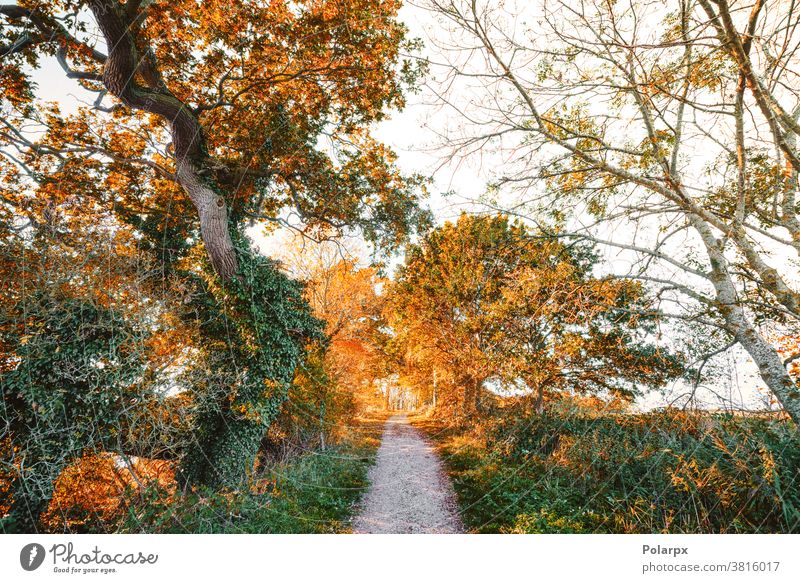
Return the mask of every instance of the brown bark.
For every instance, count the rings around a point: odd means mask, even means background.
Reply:
[[[485,411],[483,404],[482,396],[483,386],[483,381],[477,378],[475,381],[474,395],[475,403],[475,411],[480,414],[483,414]]]
[[[230,234],[225,200],[202,180],[196,167],[189,161],[179,161],[177,174],[179,182],[195,205],[199,214],[201,233],[208,254],[216,272],[224,279],[228,280],[235,277],[238,269],[236,254]]]
[[[228,216],[225,199],[220,193],[221,189],[208,178],[205,170],[210,160],[205,151],[204,131],[196,116],[189,107],[171,93],[164,84],[148,48],[141,55],[132,37],[137,25],[137,16],[129,14],[116,0],[92,0],[90,6],[109,48],[103,71],[103,83],[107,90],[129,107],[158,115],[170,124],[176,162],[178,180],[197,210],[200,221],[201,235],[213,267],[224,281],[235,277],[238,270],[238,262],[229,230]],[[148,86],[139,85],[135,79],[138,73]]]
[[[535,398],[534,403],[534,409],[535,413],[539,415],[543,414],[544,410],[544,399],[543,401],[544,393],[544,388],[543,384],[540,384],[537,389]]]
[[[474,378],[470,376],[465,376],[460,383],[463,388],[462,414],[465,416],[471,416],[483,412],[483,406],[481,398],[482,385],[483,383],[481,379]]]
[[[474,392],[474,385],[471,379],[467,378],[462,381],[463,390],[462,413],[465,416],[469,416],[473,411],[475,401]]]

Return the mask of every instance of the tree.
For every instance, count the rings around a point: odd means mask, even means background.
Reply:
[[[562,234],[601,243],[622,254],[630,268],[619,275],[652,285],[665,308],[663,316],[718,330],[749,352],[767,386],[792,418],[800,422],[800,388],[769,337],[782,327],[797,330],[800,296],[791,278],[800,247],[797,195],[800,84],[798,80],[798,6],[778,1],[683,0],[670,4],[542,1],[524,8],[505,3],[433,0],[428,5],[448,27],[449,34],[436,33],[445,56],[445,97],[462,123],[460,133],[449,132],[450,155],[466,155],[475,148],[500,150],[507,163],[498,166],[490,206],[538,220],[548,217],[561,221]]]
[[[512,223],[504,216],[461,216],[456,224],[448,223],[430,233],[419,246],[411,247],[389,293],[389,321],[397,343],[414,367],[437,372],[437,380],[452,379],[459,394],[449,397],[470,414],[481,410],[483,397],[491,386],[502,391],[511,388],[533,400],[533,406],[541,412],[546,394],[587,392],[631,398],[643,387],[659,386],[682,371],[675,358],[646,341],[654,331],[653,318],[635,315],[648,305],[639,282],[591,276],[596,257],[586,245],[565,246],[558,238],[531,231],[521,223]]]
[[[185,485],[200,485],[214,487],[239,487],[254,465],[261,441],[286,400],[297,367],[305,357],[307,346],[321,340],[321,322],[314,318],[302,296],[302,284],[280,272],[273,260],[253,253],[239,255],[241,280],[236,280],[233,294],[215,283],[213,277],[197,283],[201,293],[195,295],[190,316],[196,319],[199,333],[196,341],[199,352],[196,362],[183,377],[193,397],[192,414],[195,418],[192,428],[191,445],[181,462],[179,480]]]
[[[302,285],[279,272],[274,262],[251,251],[247,240],[233,239],[240,247],[240,276],[223,287],[196,249],[182,250],[180,261],[166,262],[169,278],[164,282],[165,263],[153,239],[169,233],[169,223],[156,229],[126,225],[92,199],[88,203],[31,209],[32,223],[17,231],[12,220],[4,221],[0,249],[5,284],[0,295],[0,334],[3,405],[0,437],[11,440],[11,448],[3,448],[2,475],[11,475],[13,503],[2,529],[27,532],[40,529],[40,517],[52,497],[54,483],[67,467],[85,455],[156,456],[179,464],[182,485],[239,486],[253,464],[261,439],[285,401],[294,372],[309,344],[318,340],[322,330],[302,298]]]
[[[314,425],[323,444],[327,435],[334,436],[338,429],[347,424],[354,413],[362,411],[374,397],[373,381],[384,374],[384,359],[376,336],[383,304],[379,290],[385,283],[376,266],[366,265],[362,258],[365,254],[364,247],[346,240],[315,242],[293,233],[287,244],[281,242],[279,256],[287,273],[305,283],[304,295],[314,315],[325,323],[326,348],[311,358],[301,369],[293,390],[304,393],[302,398],[292,399],[288,406],[297,421],[295,426]]]
[[[104,217],[92,213],[62,214],[52,211],[37,216],[36,232],[26,241],[10,228],[0,234],[0,259],[3,269],[3,285],[0,297],[0,391],[3,395],[0,436],[11,443],[0,459],[3,474],[10,478],[8,514],[0,525],[3,531],[36,532],[40,515],[49,505],[56,479],[70,463],[88,451],[124,452],[126,444],[125,429],[131,407],[145,407],[152,399],[151,388],[144,380],[149,332],[133,314],[143,307],[136,293],[132,267],[136,258],[121,251],[110,264],[104,251],[109,244],[126,250],[131,234],[123,229],[108,233],[96,222]]]
[[[125,324],[120,315],[87,303],[58,300],[43,317],[32,325],[42,328],[42,332],[33,336],[20,351],[21,364],[3,377],[3,395],[23,400],[26,406],[17,408],[10,415],[12,431],[23,433],[25,446],[19,453],[19,476],[16,482],[10,515],[15,524],[4,525],[4,529],[28,531],[36,529],[36,522],[50,501],[55,481],[66,466],[90,447],[112,451],[118,450],[118,430],[127,404],[137,399],[136,382],[144,360],[133,340],[136,336]]]
[[[27,319],[14,310],[50,284],[44,276],[31,287],[28,279],[14,280],[21,258],[37,255],[56,261],[63,243],[65,269],[72,262],[95,267],[58,303],[95,303],[96,294],[115,296],[101,306],[142,334],[144,370],[136,373],[151,395],[180,392],[185,435],[168,454],[180,462],[179,478],[184,486],[239,486],[252,468],[259,443],[287,398],[292,381],[309,348],[321,342],[321,323],[311,316],[301,285],[282,274],[274,262],[257,254],[243,232],[248,221],[265,221],[332,237],[354,228],[382,252],[395,248],[428,219],[419,206],[422,180],[400,174],[391,151],[370,137],[369,128],[390,109],[403,106],[403,88],[413,86],[420,71],[400,58],[402,48],[413,48],[395,17],[399,3],[374,1],[230,2],[78,0],[30,1],[0,6],[0,109],[0,228],[3,276],[15,282],[4,295],[0,360],[4,374],[21,366]],[[49,60],[57,62],[88,104],[66,115],[57,104],[42,102],[37,70]],[[45,254],[34,241],[55,232],[60,244]],[[123,278],[108,280],[97,265],[126,267]],[[81,253],[86,241],[100,253]]]
[[[368,136],[368,125],[384,116],[384,108],[403,106],[401,84],[414,81],[418,71],[400,59],[406,29],[394,19],[400,3],[369,0],[246,3],[177,1],[62,0],[54,3],[30,0],[13,5],[0,5],[0,14],[5,20],[1,41],[4,120],[0,138],[23,155],[4,154],[38,181],[74,180],[65,169],[78,161],[100,174],[118,174],[112,194],[121,207],[128,207],[132,197],[126,190],[134,183],[137,189],[165,180],[178,184],[191,202],[213,270],[226,282],[237,276],[239,259],[233,242],[236,221],[244,217],[280,221],[288,207],[303,220],[304,226],[361,227],[369,239],[388,248],[404,240],[419,219],[416,182],[404,180],[393,165],[393,154]],[[36,139],[29,132],[31,126],[57,129],[64,124],[60,115],[37,101],[31,70],[53,55],[71,80],[98,96],[91,108],[84,108],[70,120],[68,133]],[[33,167],[32,159],[45,157],[51,168]],[[92,31],[96,27],[103,42],[95,43]],[[164,211],[161,201],[151,199],[152,206]],[[106,106],[106,95],[114,96],[114,103]]]

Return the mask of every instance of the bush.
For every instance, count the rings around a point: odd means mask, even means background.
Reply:
[[[704,413],[668,411],[634,415],[586,412],[557,412],[513,418],[492,418],[475,430],[454,429],[439,436],[468,527],[477,532],[728,533],[800,532],[800,437],[791,423],[764,417],[749,417]],[[473,439],[465,446],[464,433]]]
[[[141,499],[141,503],[132,507],[118,528],[118,532],[174,533],[335,533],[349,530],[348,520],[356,503],[367,486],[367,470],[373,459],[374,448],[342,446],[297,457],[275,466],[255,481],[250,491],[215,491],[207,489],[198,489],[186,494],[167,495],[162,491],[154,490]]]

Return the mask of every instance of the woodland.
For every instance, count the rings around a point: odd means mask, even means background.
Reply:
[[[387,419],[401,412],[436,448],[454,490],[464,531],[478,533],[800,533],[800,185],[800,7],[792,0],[418,0],[23,0],[0,2],[0,533],[351,533]],[[394,117],[423,109],[430,169],[413,169],[379,129]],[[482,180],[477,195],[468,183],[440,178],[477,170]]]

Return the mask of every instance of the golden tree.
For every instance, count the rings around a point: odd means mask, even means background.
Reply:
[[[676,357],[655,347],[649,340],[658,313],[650,309],[640,283],[591,275],[596,258],[591,247],[579,244],[568,245],[551,233],[532,231],[520,223],[510,223],[505,216],[461,216],[456,224],[448,223],[430,233],[421,244],[410,249],[389,292],[388,316],[396,351],[409,368],[428,372],[419,381],[430,386],[436,373],[441,401],[456,405],[468,414],[482,411],[490,389],[499,394],[523,396],[540,412],[546,396],[558,393],[589,393],[630,398],[646,387],[656,387],[682,372]],[[650,316],[636,315],[649,309]]]

